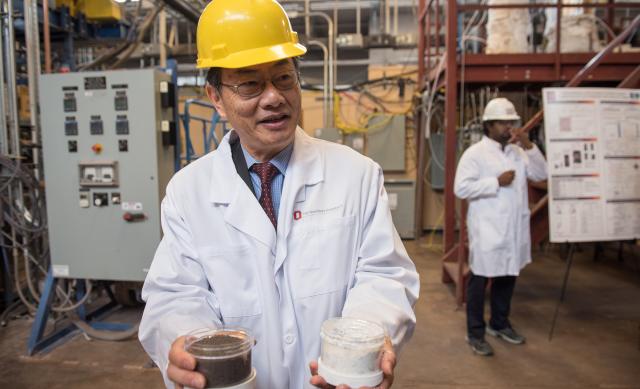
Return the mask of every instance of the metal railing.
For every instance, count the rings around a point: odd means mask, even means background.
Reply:
[[[180,116],[184,129],[185,153],[180,152],[180,161],[181,167],[185,165],[217,148],[222,138],[230,129],[226,120],[222,119],[220,115],[211,103],[196,99],[189,99],[185,101],[183,112]],[[193,123],[200,123],[202,127],[203,153],[198,155],[193,145],[192,136],[194,129]],[[211,117],[206,117],[200,116],[191,112],[193,106],[203,107],[211,110]]]

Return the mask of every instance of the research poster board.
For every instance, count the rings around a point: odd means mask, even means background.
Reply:
[[[551,242],[569,242],[623,240],[640,238],[640,90],[609,88],[544,88],[543,95],[546,148],[549,171],[549,214]]]

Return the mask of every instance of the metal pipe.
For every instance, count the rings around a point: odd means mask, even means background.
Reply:
[[[435,11],[435,56],[439,58],[440,52],[440,32],[441,28],[440,7],[440,1],[436,0]]]
[[[338,35],[338,15],[338,0],[334,0],[333,5],[333,15],[334,31],[336,38]]]
[[[390,0],[385,0],[385,34],[389,35],[390,33],[391,28],[390,15]]]
[[[322,18],[327,22],[328,28],[328,51],[329,73],[329,105],[330,119],[328,124],[330,128],[335,127],[334,121],[334,109],[333,105],[336,71],[336,63],[335,54],[336,44],[334,32],[334,24],[329,16],[322,12],[313,11],[307,14],[310,16],[317,16]],[[289,18],[292,19],[299,17],[303,17],[307,15],[306,13],[289,12]]]
[[[427,33],[425,31],[425,19],[422,15],[426,15],[422,13],[425,6],[425,0],[419,0],[419,14],[421,15],[418,19],[418,38],[419,36],[418,44],[418,87],[421,92],[425,83],[425,58],[427,54],[425,53],[426,47],[426,42],[429,38]],[[427,18],[428,21],[428,15]]]
[[[328,105],[329,105],[328,92],[329,81],[328,77],[329,71],[328,50],[327,46],[320,41],[314,40],[306,42],[310,45],[314,45],[318,46],[322,49],[323,53],[323,128],[327,128],[327,126],[330,120],[327,116],[329,112]]]
[[[394,37],[398,35],[398,25],[399,13],[399,9],[398,0],[394,0],[394,25],[393,29],[394,33]]]
[[[8,0],[3,4],[7,7],[3,13],[5,19],[3,35],[5,39],[4,49],[6,50],[6,62],[7,90],[8,94],[7,109],[9,116],[8,126],[10,135],[8,145],[13,142],[13,147],[8,149],[7,155],[13,156],[19,166],[21,159],[20,142],[17,103],[16,80],[15,51],[14,20],[13,0]],[[22,203],[24,199],[21,182],[18,188],[9,188],[8,198],[10,204],[14,204],[16,200]],[[18,246],[14,245],[12,249],[12,253],[14,260],[18,258]],[[16,241],[17,236],[15,228],[11,228],[11,238],[12,242]],[[23,235],[23,243],[26,238]]]
[[[427,32],[420,35],[426,42],[422,45],[424,45],[426,49],[426,54],[424,72],[423,71],[424,76],[420,82],[424,85],[428,82],[428,75],[431,70],[431,41],[433,36],[431,31],[432,25],[431,26],[432,16],[432,12],[425,12],[426,25],[423,29]],[[432,6],[430,1],[428,6],[425,7],[425,10],[429,9],[430,10]],[[422,56],[424,57],[424,53]]]
[[[304,11],[306,15],[305,18],[305,34],[307,35],[307,39],[310,39],[312,35],[310,18],[309,13],[311,12],[310,5],[310,0],[305,0],[304,7]]]
[[[40,133],[37,104],[38,98],[38,77],[41,72],[40,63],[40,57],[38,15],[37,1],[31,0],[25,0],[23,4],[24,8],[25,34],[27,61],[27,67],[30,115],[31,139],[33,147],[33,152],[34,174],[36,179],[40,180],[40,153],[37,145],[40,144]]]
[[[6,117],[7,107],[5,99],[5,68],[4,64],[5,52],[5,47],[4,42],[0,41],[0,118],[0,153],[4,155],[9,155],[9,149],[7,131],[7,124]],[[7,15],[4,11],[6,0],[2,0],[0,4],[0,15]],[[0,31],[2,31],[4,35],[5,16],[0,17]]]
[[[45,73],[51,73],[52,71],[51,53],[50,34],[49,8],[48,4],[48,0],[43,0],[43,34],[45,58]]]
[[[169,47],[175,47],[177,44],[176,39],[177,41],[177,22],[174,18],[172,21],[172,25],[170,29],[168,40],[168,43]]]
[[[360,0],[357,0],[356,5],[356,33],[359,35],[361,35],[361,7]]]
[[[640,80],[640,66],[638,66],[616,87],[621,88],[633,88],[637,85],[639,80]]]
[[[562,12],[563,14],[562,7],[562,0],[557,0],[556,11],[557,15],[556,24],[556,31],[555,64],[554,69],[555,67],[555,75],[556,79],[559,79],[561,74],[560,56],[561,48],[561,26]]]
[[[66,31],[65,30],[65,35],[63,45],[63,60],[68,66],[71,71],[76,71],[76,61],[74,53],[74,36],[73,27],[68,27]]]
[[[167,50],[166,43],[167,35],[166,37],[167,18],[166,9],[161,9],[159,16],[158,36],[159,46],[159,66],[166,69],[167,63]]]
[[[15,158],[19,158],[20,154],[19,129],[18,124],[17,96],[16,85],[15,49],[14,22],[13,0],[6,0],[7,8],[5,12],[6,18],[4,28],[5,28],[4,39],[5,37],[6,59],[7,91],[8,93],[7,105],[9,117],[8,123],[10,136],[8,141],[14,144],[9,150],[9,154],[13,154]]]
[[[332,65],[333,77],[333,81],[331,93],[331,110],[332,108],[331,125],[333,129],[334,125],[333,109],[334,89],[338,83],[337,76],[338,55],[337,38],[339,36],[339,32],[338,9],[337,0],[335,0],[334,3],[333,33],[333,61]]]
[[[424,187],[425,157],[425,124],[426,119],[422,109],[417,109],[415,115],[417,119],[416,123],[418,136],[416,142],[416,148],[418,151],[417,170],[416,189],[416,195],[414,201],[416,211],[415,230],[416,240],[422,236],[424,198]],[[425,25],[429,26],[428,21],[431,15],[425,12],[427,8],[426,4],[426,0],[419,0],[418,37],[419,37],[418,58],[418,89],[422,92],[428,79],[425,74],[426,73],[425,58],[426,41],[431,38],[426,30]]]
[[[448,251],[454,246],[455,224],[455,197],[453,192],[456,163],[456,117],[457,85],[457,71],[458,67],[456,62],[457,40],[457,1],[447,1],[446,24],[446,89],[445,112],[445,178],[444,241],[444,252]]]
[[[550,2],[548,3],[536,3],[538,4],[530,3],[508,4],[495,4],[491,5],[487,4],[460,4],[458,8],[460,12],[465,12],[481,10],[500,9],[537,9],[556,8],[558,4]],[[589,3],[579,2],[581,3],[569,4],[563,4],[562,8],[594,8],[617,9],[635,9],[640,8],[640,3],[628,2],[616,2],[611,4],[607,3]]]

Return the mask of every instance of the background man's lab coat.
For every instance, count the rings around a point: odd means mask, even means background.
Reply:
[[[517,276],[522,268],[531,261],[530,213],[528,201],[527,179],[538,181],[547,179],[547,166],[544,157],[537,146],[525,151],[520,147],[509,143],[503,151],[501,145],[485,135],[481,141],[473,145],[466,150],[459,161],[455,179],[454,190],[457,197],[468,200],[467,224],[470,249],[469,264],[473,274],[488,277],[493,277],[510,275]],[[509,186],[499,187],[498,176],[509,170],[515,170],[515,178]]]

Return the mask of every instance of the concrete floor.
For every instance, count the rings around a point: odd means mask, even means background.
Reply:
[[[534,263],[525,270],[518,281],[512,309],[512,322],[529,339],[525,346],[512,346],[491,338],[497,355],[486,359],[473,355],[464,341],[465,329],[465,312],[456,309],[452,289],[440,282],[439,250],[428,248],[424,240],[405,243],[422,276],[422,294],[416,308],[418,325],[413,339],[401,355],[394,388],[602,388],[607,389],[640,388],[640,275],[638,250],[626,254],[625,263],[618,263],[615,252],[607,252],[600,262],[592,262],[592,247],[585,245],[575,258],[566,299],[561,308],[553,342],[549,342],[547,338],[564,271],[564,264],[555,253],[534,252]],[[80,335],[47,354],[34,357],[24,356],[31,320],[19,319],[0,329],[0,388],[162,388],[162,383],[158,369],[145,367],[149,361],[137,341],[109,342],[90,340]],[[108,320],[132,320],[140,316],[141,309],[128,309],[113,314]]]

